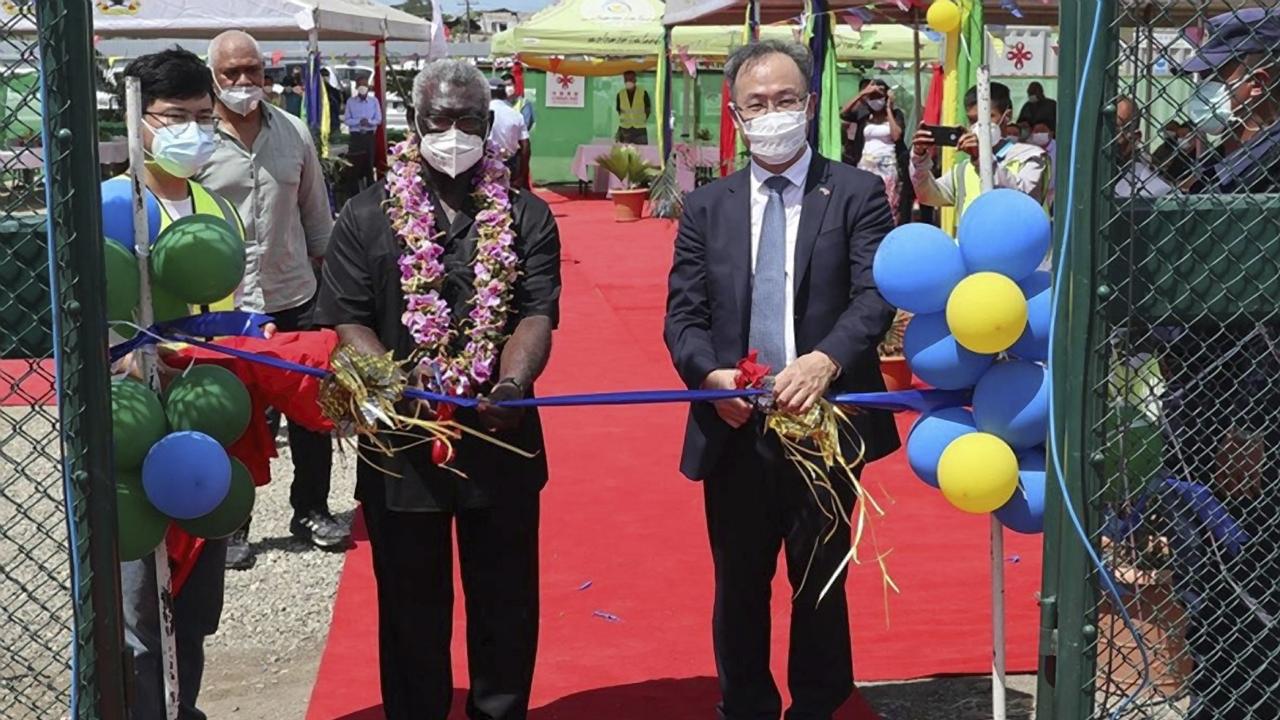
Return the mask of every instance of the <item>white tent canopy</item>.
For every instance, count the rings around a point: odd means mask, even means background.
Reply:
[[[260,40],[307,39],[313,29],[321,40],[347,40],[378,39],[420,41],[424,44],[422,55],[429,55],[428,46],[433,34],[432,23],[389,6],[370,0],[138,0],[136,12],[130,13],[123,7],[113,7],[104,11],[101,6],[124,4],[108,1],[95,4],[93,15],[95,35],[106,37],[139,38],[209,38],[227,29],[242,29]],[[18,31],[35,31],[29,22],[19,24]]]

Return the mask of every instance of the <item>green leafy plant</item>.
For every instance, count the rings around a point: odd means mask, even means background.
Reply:
[[[658,168],[644,160],[637,149],[630,145],[615,145],[609,153],[601,155],[596,158],[596,163],[618,179],[624,190],[647,188],[657,175]]]

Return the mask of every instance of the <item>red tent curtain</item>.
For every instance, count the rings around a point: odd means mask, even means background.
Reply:
[[[375,140],[374,163],[379,173],[385,173],[387,166],[387,145],[386,122],[387,108],[385,91],[384,87],[385,41],[380,39],[372,41],[374,48],[374,62],[373,91],[382,110],[383,122],[375,129]]]
[[[944,94],[945,73],[941,64],[935,63],[931,75],[929,88],[926,98],[922,119],[926,124],[937,125],[941,123],[942,109]]]
[[[525,90],[524,85],[523,64],[518,61],[513,63],[511,71],[515,88],[516,95],[523,95]]]
[[[725,177],[734,171],[736,163],[736,129],[731,115],[729,86],[727,80],[722,85],[722,99],[720,121],[720,176]]]

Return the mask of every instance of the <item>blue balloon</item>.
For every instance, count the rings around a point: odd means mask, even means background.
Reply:
[[[1027,326],[1019,340],[1009,349],[1009,353],[1026,360],[1047,361],[1049,350],[1050,336],[1049,331],[1052,311],[1051,302],[1051,290],[1052,278],[1049,272],[1037,271],[1018,283],[1027,298],[1028,321]]]
[[[178,520],[189,520],[207,515],[221,504],[229,492],[231,477],[231,464],[227,453],[215,439],[203,433],[192,431],[179,431],[164,436],[149,450],[143,462],[142,475],[143,486],[148,499],[161,513]]]
[[[915,313],[932,313],[944,310],[952,290],[967,274],[960,252],[952,238],[937,227],[922,223],[910,223],[896,228],[883,239],[873,261],[873,277],[881,294],[891,305]]]
[[[965,265],[970,273],[989,271],[1005,275],[1016,281],[1024,279],[1037,269],[1048,253],[1051,236],[1049,219],[1043,208],[1031,197],[1019,191],[1005,188],[992,190],[979,196],[964,212],[958,228],[959,245]]]
[[[113,178],[101,183],[102,207],[102,229],[105,237],[115,240],[132,252],[134,251],[134,223],[131,184],[127,178]],[[154,244],[158,236],[161,222],[161,211],[155,196],[148,190],[144,190],[144,195],[148,221],[149,242]]]
[[[1045,443],[1048,430],[1048,415],[1050,376],[1042,365],[1024,360],[1009,360],[995,365],[982,376],[975,389],[973,399],[974,416],[979,430],[999,436],[1015,450],[1025,450]]]
[[[913,472],[924,482],[934,488],[938,487],[937,470],[938,462],[945,448],[958,437],[977,431],[972,413],[966,408],[951,407],[939,410],[920,417],[909,431],[907,442],[907,457]]]
[[[925,382],[937,388],[952,390],[972,387],[992,365],[995,359],[994,355],[976,353],[960,346],[949,329],[944,312],[916,315],[910,321],[904,334],[903,353],[914,374]]]
[[[997,519],[1007,528],[1016,532],[1026,534],[1038,534],[1043,532],[1043,518],[1045,505],[1046,483],[1046,461],[1044,448],[1040,447],[1019,455],[1019,481],[1018,488],[1011,499],[994,513]]]

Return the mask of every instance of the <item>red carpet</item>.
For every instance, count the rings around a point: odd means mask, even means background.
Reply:
[[[0,406],[53,405],[56,401],[54,386],[55,369],[53,361],[49,359],[36,360],[22,359],[0,359]]]
[[[553,478],[542,496],[542,627],[532,717],[538,720],[688,720],[710,717],[718,695],[710,638],[711,572],[700,488],[676,472],[685,409],[677,406],[544,410]],[[876,527],[881,551],[893,550],[886,563],[902,594],[886,597],[875,565],[854,566],[849,584],[856,675],[861,681],[989,672],[990,655],[988,520],[954,511],[937,492],[912,477],[901,453],[872,467],[865,478],[888,514]],[[538,388],[543,394],[679,387],[660,338],[673,224],[654,220],[627,225],[612,223],[610,204],[547,195],[556,210],[564,243],[562,319],[550,369]],[[361,542],[345,562],[329,637],[307,715],[310,720],[374,720],[382,717],[378,690],[375,593],[368,542]],[[1040,539],[1006,534],[1009,669],[1024,672],[1035,669],[1040,563]],[[782,572],[775,584],[775,675],[784,679],[788,589]],[[455,684],[467,687],[459,587],[454,660]],[[838,716],[843,720],[876,718],[857,697]],[[912,418],[899,419],[904,433]],[[463,718],[459,701],[452,717]]]

